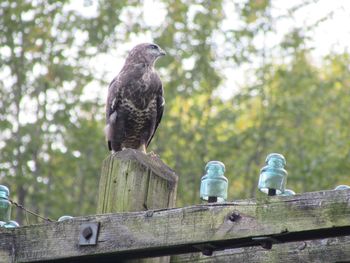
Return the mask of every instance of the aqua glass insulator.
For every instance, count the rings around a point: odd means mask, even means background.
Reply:
[[[339,185],[333,190],[345,190],[350,189],[350,186],[346,185]]]
[[[61,216],[58,220],[58,222],[61,222],[67,220],[74,218],[73,217],[68,215],[65,215]]]
[[[4,226],[6,223],[7,222],[1,221],[0,222],[0,227],[4,227]]]
[[[16,221],[12,220],[11,220],[5,224],[4,227],[7,228],[14,228],[19,227],[19,225]]]
[[[224,176],[225,170],[225,166],[222,162],[218,161],[211,161],[207,163],[205,168],[206,174],[201,178],[200,195],[200,199],[210,202],[222,202],[227,200],[227,196],[228,182],[227,178]]]
[[[289,189],[285,189],[283,193],[282,191],[281,195],[280,193],[279,196],[294,196],[296,194],[293,190]]]
[[[9,200],[9,190],[6,186],[2,185],[0,185],[0,221],[2,221],[6,222],[10,221],[11,213],[11,204]]]
[[[283,155],[276,153],[272,153],[267,156],[266,161],[266,166],[261,169],[259,181],[258,186],[259,190],[269,195],[279,195],[285,191],[286,182],[287,178],[287,172],[284,168],[286,164],[286,161]]]

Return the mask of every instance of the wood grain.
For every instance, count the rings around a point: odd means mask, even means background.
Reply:
[[[212,263],[216,262],[225,263],[238,262],[261,263],[277,263],[281,262],[286,263],[311,263],[350,262],[350,239],[349,235],[344,237],[341,237],[304,241],[286,243],[273,245],[272,250],[267,250],[261,247],[248,247],[232,249],[228,249],[214,252],[212,256],[206,256],[201,253],[192,253],[173,256],[171,263],[188,263],[192,262],[203,263]]]
[[[141,152],[131,149],[126,150],[110,155],[103,162],[99,188],[99,197],[97,213],[123,212],[140,211],[151,209],[164,208],[170,208],[175,206],[177,179],[177,174],[167,166],[155,155],[147,155]]]
[[[97,213],[125,212],[140,211],[162,208],[171,208],[175,206],[177,185],[177,174],[167,166],[155,155],[145,154],[136,150],[131,149],[127,149],[108,156],[103,162],[99,188],[99,197]],[[171,257],[160,257],[162,258],[144,259],[128,261],[130,263],[168,263]]]
[[[263,237],[271,238],[275,242],[291,242],[350,235],[350,189],[341,191],[329,191],[309,193],[290,197],[272,197],[261,200],[246,200],[229,203],[191,206],[183,208],[164,209],[148,211],[108,214],[77,218],[61,222],[17,228],[12,230],[0,230],[0,250],[6,250],[4,244],[14,242],[16,262],[27,262],[57,260],[68,259],[77,262],[94,262],[98,259],[104,262],[112,262],[119,259],[147,257],[194,252],[205,250],[219,250],[260,245],[256,238]],[[97,245],[81,247],[78,245],[79,227],[84,222],[101,222]],[[323,253],[329,253],[327,246]],[[9,234],[3,236],[2,231]]]

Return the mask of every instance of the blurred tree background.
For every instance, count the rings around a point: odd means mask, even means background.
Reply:
[[[234,4],[230,1],[178,0],[138,1],[112,0],[88,1],[2,0],[0,6],[0,182],[10,187],[12,199],[36,212],[55,219],[64,214],[77,215],[94,214],[95,210],[101,162],[108,154],[103,133],[105,96],[109,82],[118,72],[117,62],[124,58],[128,49],[140,42],[155,41],[169,54],[156,63],[165,87],[166,108],[162,122],[149,149],[155,152],[180,175],[177,205],[182,206],[199,202],[199,185],[205,164],[211,160],[219,160],[225,163],[230,186],[229,199],[255,197],[258,176],[267,154],[273,152],[281,153],[287,158],[288,187],[298,192],[332,189],[339,184],[350,184],[350,113],[350,56],[346,49],[331,50],[316,62],[311,55],[315,45],[309,40],[315,29],[333,19],[331,11],[303,28],[293,23],[296,13],[308,9],[316,10],[320,1],[306,1],[282,11],[276,8],[274,0],[240,0]],[[38,222],[36,218],[28,217],[14,209],[18,221],[25,224]],[[146,12],[162,20],[157,23],[147,23]],[[106,68],[106,57],[117,60],[114,68]],[[281,31],[281,25],[290,20],[293,26]],[[238,86],[235,76],[242,80]]]

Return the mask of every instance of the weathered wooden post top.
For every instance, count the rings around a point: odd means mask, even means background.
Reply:
[[[126,212],[147,210],[161,208],[171,208],[175,206],[177,183],[178,178],[174,171],[167,166],[156,156],[152,154],[147,155],[136,150],[130,149],[112,154],[106,158],[103,162],[99,188],[99,196],[97,213]]]
[[[99,195],[97,213],[125,212],[142,211],[152,209],[158,209],[171,208],[175,206],[177,185],[178,178],[174,171],[166,165],[154,154],[148,154],[132,149],[128,149],[112,154],[106,158],[103,162],[99,188]],[[171,257],[162,257],[160,258],[139,260],[136,262],[151,263],[168,263]]]

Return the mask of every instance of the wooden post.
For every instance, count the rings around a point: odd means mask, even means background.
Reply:
[[[127,149],[113,154],[112,154],[105,159],[103,163],[99,187],[99,193],[97,213],[126,212],[139,211],[154,209],[171,208],[175,206],[177,185],[178,178],[174,171],[167,166],[155,155],[147,155],[134,149]],[[148,259],[134,260],[131,262],[169,262],[171,257],[162,257]]]

